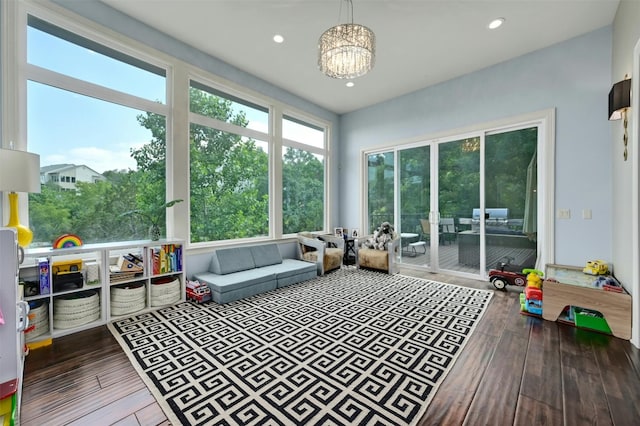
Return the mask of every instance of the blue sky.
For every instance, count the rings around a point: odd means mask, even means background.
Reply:
[[[135,162],[130,156],[130,148],[140,146],[151,139],[151,133],[137,123],[136,117],[144,112],[33,82],[28,83],[28,143],[30,151],[40,154],[42,166],[61,163],[84,164],[99,172],[115,169],[135,168]],[[52,36],[29,26],[28,35],[28,62],[60,73],[154,101],[165,101],[165,86],[164,78]]]
[[[40,154],[41,166],[66,163],[85,165],[100,173],[110,170],[135,169],[137,165],[130,155],[131,148],[138,148],[151,140],[151,132],[138,124],[136,117],[145,112],[29,80],[27,87],[28,123],[28,151]],[[164,77],[54,36],[30,26],[28,30],[28,63],[51,70],[62,75],[59,82],[64,85],[65,75],[87,82],[156,102],[166,103],[166,83]],[[283,129],[285,137],[319,147],[323,146],[323,132],[285,120]],[[263,113],[253,114],[251,109],[235,103],[234,108],[245,110],[250,122],[248,127],[266,133],[268,117]]]

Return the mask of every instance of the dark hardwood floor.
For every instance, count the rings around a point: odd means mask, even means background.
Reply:
[[[496,292],[487,312],[444,382],[436,393],[419,425],[640,425],[640,352],[627,341],[519,314],[519,288],[509,288],[507,292]],[[21,425],[169,425],[167,419],[106,327],[104,326],[57,339],[49,346],[33,350],[26,358],[21,421]],[[409,270],[401,270],[403,274],[487,289],[491,288],[489,283],[442,276]]]

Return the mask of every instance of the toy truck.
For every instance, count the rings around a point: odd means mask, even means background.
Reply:
[[[601,260],[595,260],[593,261],[587,261],[584,269],[583,267],[583,272],[587,274],[594,275],[606,275],[608,272],[608,264]]]
[[[197,303],[203,303],[211,300],[211,292],[209,288],[205,283],[201,283],[197,281],[187,281],[186,286],[186,298]]]

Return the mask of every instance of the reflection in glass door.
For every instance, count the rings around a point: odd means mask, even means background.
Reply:
[[[485,135],[485,205],[484,218],[486,271],[502,263],[514,265],[511,269],[535,268],[537,258],[537,157],[538,127],[532,127],[512,131]]]
[[[377,227],[383,222],[395,223],[394,206],[394,190],[395,168],[394,161],[395,157],[394,152],[384,152],[382,153],[375,153],[367,155],[367,225],[368,229],[361,230],[362,235],[372,234]]]
[[[438,213],[433,215],[433,230],[438,234],[438,260],[437,269],[480,274],[480,235],[471,229],[474,208],[480,206],[480,137],[477,136],[438,144],[437,198],[438,208]]]
[[[409,263],[424,266],[430,266],[430,250],[431,234],[429,222],[430,202],[430,149],[430,145],[418,147],[399,151],[400,185],[400,197],[399,201],[400,211],[400,222],[398,231],[400,235],[402,249],[400,255],[403,263]]]

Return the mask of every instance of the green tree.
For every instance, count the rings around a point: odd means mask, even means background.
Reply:
[[[34,245],[50,245],[59,236],[65,233],[69,233],[73,228],[73,215],[74,201],[75,194],[70,192],[61,190],[60,187],[52,183],[48,183],[41,186],[41,192],[37,194],[29,194],[30,227],[34,233]]]
[[[190,125],[191,242],[211,241],[268,235],[268,203],[269,199],[268,186],[268,154],[252,139],[231,133],[196,124]],[[190,92],[190,111],[243,127],[249,124],[244,112],[234,112],[233,104],[230,100],[219,97],[193,87]]]
[[[123,215],[123,213],[164,204],[166,200],[166,117],[151,112],[137,116],[138,123],[151,132],[151,139],[140,148],[132,148],[130,153],[137,165],[136,170],[112,170],[104,173],[105,181],[94,183],[77,183],[77,191],[65,191],[53,184],[43,186],[42,194],[31,194],[31,222],[38,242],[48,244],[63,233],[78,234],[86,243],[95,242],[147,239],[149,225],[135,215]],[[193,123],[190,128],[190,188],[191,242],[212,241],[269,235],[269,158],[265,143],[229,132]],[[324,189],[324,166],[321,160],[302,150],[289,150],[284,158],[285,202],[286,215],[284,232],[293,232],[304,229],[323,229]],[[243,111],[236,111],[234,102],[198,88],[191,88],[190,93],[190,111],[198,114],[245,128],[250,123]],[[166,232],[163,219],[161,232]]]
[[[394,222],[394,199],[395,195],[394,186],[394,152],[388,152],[371,155],[368,159],[368,209],[369,225],[370,229],[362,232],[373,232],[382,222],[386,221],[393,224]]]
[[[409,232],[413,233],[421,230],[420,219],[428,218],[430,207],[430,146],[423,146],[400,151],[400,184],[401,198],[400,196],[401,215],[400,232]]]
[[[324,165],[322,161],[308,151],[292,148],[287,148],[283,157],[283,230],[285,234],[303,231],[318,231],[324,229]]]
[[[138,115],[137,119],[140,125],[150,130],[151,134],[151,140],[138,149],[131,148],[131,157],[136,160],[137,170],[128,172],[126,177],[122,175],[122,180],[119,185],[134,188],[133,192],[125,195],[128,197],[133,196],[134,204],[126,203],[130,208],[119,211],[122,213],[133,210],[145,210],[147,206],[158,206],[166,203],[166,120],[164,116],[152,113]],[[150,223],[145,223],[140,217],[130,216],[122,219],[126,223],[133,239],[146,238]],[[166,211],[160,221],[161,234],[166,236]]]

